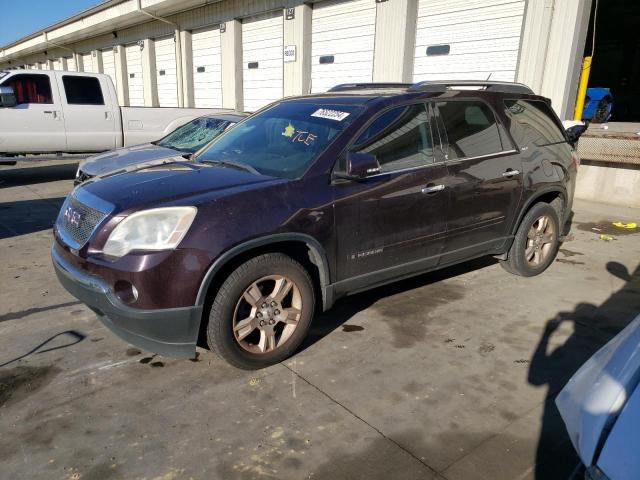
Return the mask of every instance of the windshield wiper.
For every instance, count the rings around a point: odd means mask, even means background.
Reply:
[[[253,167],[249,165],[237,162],[226,160],[198,160],[202,163],[225,166],[242,170],[255,174],[260,175],[260,172]]]

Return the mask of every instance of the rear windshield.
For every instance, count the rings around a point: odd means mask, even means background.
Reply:
[[[519,133],[523,138],[518,139],[520,144],[527,144],[532,143],[538,146],[542,146],[566,141],[563,130],[556,120],[550,106],[546,103],[542,101],[520,100],[505,100],[505,105],[512,117],[516,119],[521,131]]]
[[[157,145],[177,150],[187,153],[194,153],[219,135],[233,123],[227,120],[212,118],[197,118],[178,128],[160,140],[155,142]]]
[[[197,157],[197,161],[229,161],[249,165],[262,174],[286,178],[295,178],[301,176],[318,156],[362,111],[362,107],[350,105],[335,105],[295,102],[283,102],[252,116],[220,136]]]

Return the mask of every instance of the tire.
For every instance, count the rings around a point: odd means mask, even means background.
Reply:
[[[305,268],[293,259],[281,253],[270,253],[257,256],[247,261],[234,270],[222,284],[216,295],[211,308],[206,332],[209,348],[232,365],[242,369],[251,370],[263,368],[280,362],[291,356],[306,337],[315,311],[315,298],[313,282]]]
[[[554,261],[559,246],[560,226],[557,209],[546,203],[541,202],[534,205],[521,221],[508,254],[507,260],[501,260],[500,264],[507,272],[517,275],[528,277],[539,275]]]

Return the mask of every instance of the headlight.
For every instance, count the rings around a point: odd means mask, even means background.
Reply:
[[[133,250],[163,250],[175,248],[181,241],[190,227],[197,211],[196,207],[167,207],[141,211],[133,214],[121,221],[111,233],[103,249],[104,254],[116,257],[120,257]]]

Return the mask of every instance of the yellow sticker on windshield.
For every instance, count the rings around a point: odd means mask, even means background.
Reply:
[[[290,138],[294,136],[295,130],[295,128],[290,122],[286,128],[285,128],[283,133],[282,134],[283,136],[288,137]]]

